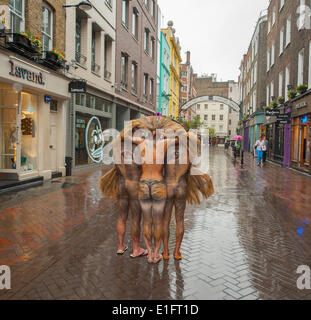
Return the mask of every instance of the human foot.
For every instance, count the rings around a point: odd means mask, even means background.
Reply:
[[[131,258],[135,258],[147,256],[148,254],[148,250],[142,249],[140,247],[140,249],[136,251],[132,251],[134,252],[130,255]]]
[[[126,245],[119,247],[119,249],[117,251],[117,255],[122,255],[128,250],[128,246],[124,246]]]
[[[162,254],[158,254],[158,255],[154,257],[153,262],[155,264],[159,263],[163,258]]]
[[[176,252],[175,251],[174,256],[175,260],[179,261],[182,260],[182,255],[180,251]]]
[[[170,255],[169,252],[165,252],[165,250],[162,254],[164,260],[169,260],[170,259]]]

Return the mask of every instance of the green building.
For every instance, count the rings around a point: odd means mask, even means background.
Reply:
[[[161,31],[160,48],[160,73],[159,96],[159,112],[164,116],[169,116],[169,104],[170,96],[169,98],[170,80],[170,47],[166,38],[166,35],[162,32]]]

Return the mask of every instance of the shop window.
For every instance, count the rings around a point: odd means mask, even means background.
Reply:
[[[57,100],[51,100],[50,105],[50,112],[57,112],[58,110]]]
[[[76,104],[82,106],[86,106],[86,95],[84,94],[76,94]]]
[[[38,96],[23,92],[21,96],[21,147],[20,172],[28,172],[37,169],[37,159],[38,153],[37,146],[38,142],[37,135],[37,123],[38,125],[37,116],[37,104]]]

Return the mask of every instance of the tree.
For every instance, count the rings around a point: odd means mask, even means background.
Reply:
[[[202,123],[199,115],[195,116],[190,122],[186,121],[182,121],[182,122],[188,132],[191,129],[201,129],[199,128],[203,125],[203,121]]]
[[[213,128],[208,128],[209,132],[209,136],[210,138],[214,138],[216,135],[216,130]]]

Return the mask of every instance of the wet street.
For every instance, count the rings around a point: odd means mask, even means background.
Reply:
[[[116,200],[102,197],[97,185],[100,177],[105,170],[91,170],[78,173],[72,177],[56,179],[41,186],[13,193],[0,194],[0,265],[10,265],[12,273],[12,290],[0,290],[0,299],[218,299],[311,299],[311,290],[297,290],[297,267],[301,265],[311,265],[311,232],[309,223],[311,219],[311,178],[268,162],[265,168],[258,168],[253,158],[247,154],[243,168],[231,158],[230,154],[220,148],[210,150],[210,173],[215,187],[215,194],[199,206],[188,206],[185,218],[185,234],[182,246],[183,260],[177,263],[173,258],[168,262],[161,262],[157,265],[148,265],[146,258],[132,260],[127,252],[123,257],[115,255],[117,241],[115,229],[116,217]],[[172,254],[174,246],[174,222],[172,219],[170,245]],[[130,245],[129,232],[126,238]]]

